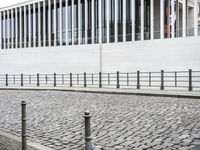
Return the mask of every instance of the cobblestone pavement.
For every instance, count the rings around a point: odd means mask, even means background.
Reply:
[[[103,94],[50,91],[0,91],[0,130],[19,136],[21,132],[20,127],[20,115],[21,111],[20,104],[20,100],[26,100],[28,104],[27,106],[28,126],[28,139],[57,150],[65,149],[74,150],[84,149],[84,120],[82,116],[85,110],[90,110],[92,116],[91,120],[92,126],[92,136],[95,141],[97,149],[112,150],[116,149],[120,150],[124,150],[128,149],[133,150],[145,149],[156,150],[173,150],[177,149],[182,150],[197,149],[200,144],[200,100],[196,99],[171,98],[161,97],[151,97],[127,95],[121,95]]]

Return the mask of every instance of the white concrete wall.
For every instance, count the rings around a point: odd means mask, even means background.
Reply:
[[[158,40],[140,41],[123,43],[111,44],[102,44],[102,72],[131,71],[141,70],[146,71],[158,71],[162,69],[167,70],[187,70],[190,68],[194,70],[200,70],[200,37],[189,37],[185,38],[182,38]],[[0,74],[10,73],[54,73],[85,72],[96,72],[100,71],[100,44],[94,45],[70,46],[65,47],[39,48],[24,49],[2,50],[0,52]]]

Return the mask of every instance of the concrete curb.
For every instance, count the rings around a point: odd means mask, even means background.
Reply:
[[[186,98],[200,99],[200,92],[196,92],[178,91],[169,91],[163,90],[165,91],[155,90],[143,90],[125,89],[121,89],[103,88],[92,88],[68,87],[0,87],[0,90],[25,90],[44,91],[59,91],[78,92],[90,93],[109,94],[114,94],[129,95],[148,96],[167,97]]]
[[[20,138],[9,133],[6,133],[2,131],[0,131],[0,142],[1,146],[2,146],[7,149],[10,150],[20,150],[21,148],[21,138]],[[43,146],[39,144],[28,141],[27,140],[28,145],[27,146],[27,150],[54,150],[45,146]]]

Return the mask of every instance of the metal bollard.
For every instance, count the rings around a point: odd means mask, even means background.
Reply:
[[[54,86],[56,86],[56,73],[54,73]]]
[[[193,90],[192,83],[192,71],[193,70],[189,69],[189,86],[188,90],[191,91]]]
[[[27,146],[26,135],[26,101],[22,101],[21,103],[22,113],[22,150],[27,150]]]
[[[165,71],[161,70],[161,83],[160,90],[164,90],[164,72]]]
[[[119,72],[117,70],[117,84],[116,88],[120,88],[120,84],[119,81],[120,83],[119,78]]]
[[[6,74],[6,86],[8,86],[8,74]]]
[[[72,73],[70,73],[70,87],[72,87],[73,86],[72,81]]]
[[[88,150],[94,150],[94,146],[92,142],[91,134],[90,121],[91,116],[89,112],[87,111],[85,112],[83,117],[85,118],[85,149]]]
[[[37,73],[37,86],[40,86],[39,77],[39,73]]]
[[[137,71],[137,89],[140,89],[140,71]]]
[[[99,72],[99,88],[102,88],[102,74],[103,73]]]

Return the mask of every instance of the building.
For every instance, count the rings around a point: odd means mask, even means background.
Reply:
[[[81,72],[85,71],[94,72],[102,71],[106,72],[111,71],[134,71],[138,69],[146,70],[150,69],[154,70],[163,69],[198,69],[200,62],[199,58],[200,54],[200,38],[198,35],[198,0],[32,0],[26,2],[6,7],[0,9],[0,45],[1,49],[0,56],[0,73],[30,73],[43,72],[47,73],[58,72]]]

